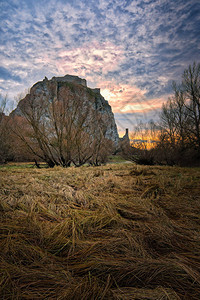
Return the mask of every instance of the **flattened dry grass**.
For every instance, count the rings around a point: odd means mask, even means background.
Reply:
[[[200,299],[200,170],[163,167],[156,167],[136,166],[126,163],[100,167],[62,168],[47,169],[21,168],[0,168],[0,299],[6,299],[149,299]]]

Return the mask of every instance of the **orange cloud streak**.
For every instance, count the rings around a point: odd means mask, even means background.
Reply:
[[[147,112],[153,109],[157,109],[161,108],[162,104],[166,99],[162,98],[158,98],[148,99],[146,98],[145,94],[147,91],[131,85],[125,84],[118,85],[113,82],[107,81],[100,83],[101,93],[104,97],[105,99],[109,101],[109,102],[112,107],[114,113],[131,113],[135,112],[138,113]]]

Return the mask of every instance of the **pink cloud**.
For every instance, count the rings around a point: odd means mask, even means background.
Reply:
[[[76,74],[80,76],[86,76],[87,73],[87,79],[92,81],[92,74],[95,72],[99,72],[103,75],[110,71],[117,69],[118,65],[124,58],[124,53],[122,48],[113,44],[109,42],[100,43],[97,41],[92,41],[94,42],[87,43],[80,47],[68,50],[59,51],[58,56],[57,69],[60,74],[65,74],[67,73],[72,74]]]
[[[159,98],[147,99],[145,95],[148,90],[143,90],[138,87],[133,85],[123,84],[117,84],[111,81],[105,81],[98,84],[101,89],[101,93],[104,97],[110,104],[114,113],[142,113],[161,108],[163,103],[167,100],[164,98]]]
[[[139,88],[135,86],[133,86],[126,84],[117,84],[113,82],[106,81],[100,83],[101,93],[109,102],[112,107],[114,112],[122,112],[126,110],[128,106],[138,105],[138,103],[139,103],[145,99],[144,95],[146,91]]]

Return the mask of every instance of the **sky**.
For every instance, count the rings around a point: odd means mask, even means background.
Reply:
[[[86,79],[89,87],[93,88],[97,87],[101,88],[101,93],[110,104],[114,113],[119,132],[123,132],[128,127],[131,131],[133,126],[141,121],[157,120],[162,105],[172,93],[172,81],[181,81],[181,77],[184,70],[195,61],[200,63],[200,0],[82,0],[0,0],[0,95],[7,95],[11,105],[15,107],[18,99],[24,96],[29,88],[38,81],[43,80],[45,76],[50,79],[54,76],[75,75]]]

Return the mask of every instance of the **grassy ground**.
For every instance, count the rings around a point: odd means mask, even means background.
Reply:
[[[5,167],[0,168],[0,299],[128,299],[200,299],[200,169],[136,166],[132,164],[122,163],[98,167],[38,169],[25,166]]]

